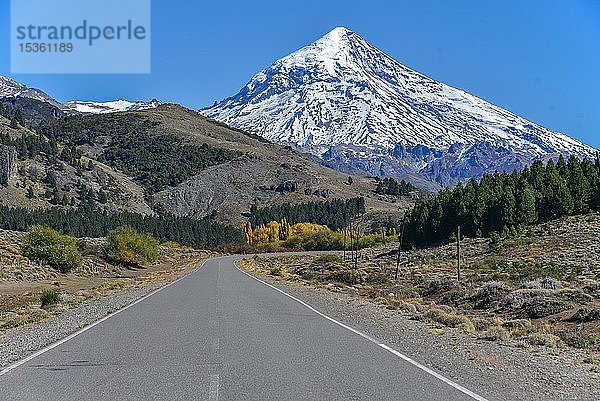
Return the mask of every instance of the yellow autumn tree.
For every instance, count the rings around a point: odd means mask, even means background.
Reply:
[[[252,236],[252,243],[255,244],[264,243],[268,243],[269,241],[269,232],[267,228],[263,225],[260,225],[254,229]]]
[[[268,242],[271,243],[278,242],[280,238],[279,234],[280,232],[280,224],[276,221],[270,221],[265,227],[267,231],[268,237]]]
[[[243,226],[243,228],[242,228],[245,235],[247,244],[251,245],[254,241],[253,235],[253,231],[252,226],[250,221],[247,221]]]

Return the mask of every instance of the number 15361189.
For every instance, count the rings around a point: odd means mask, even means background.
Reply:
[[[19,46],[21,52],[24,53],[71,53],[74,49],[73,43],[41,43],[33,42],[31,43],[20,43]]]

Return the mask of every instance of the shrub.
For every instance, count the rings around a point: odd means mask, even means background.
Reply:
[[[366,281],[371,284],[379,285],[383,285],[387,284],[391,281],[390,280],[389,276],[383,273],[369,273],[366,278]]]
[[[467,316],[458,314],[448,313],[438,308],[429,308],[425,313],[425,318],[430,321],[438,323],[448,327],[461,328],[464,332],[469,333],[475,333],[475,327],[473,323]]]
[[[520,337],[529,334],[533,330],[533,326],[530,320],[526,319],[513,319],[515,320],[510,320],[503,323],[502,326],[510,331],[511,337]]]
[[[77,240],[73,237],[63,235],[49,227],[36,225],[31,228],[23,240],[23,255],[29,258],[42,260],[47,263],[52,267],[64,273],[66,273],[78,267],[82,264],[83,258],[77,247]]]
[[[326,281],[336,282],[348,285],[353,285],[362,283],[363,279],[361,274],[357,271],[353,270],[339,270],[328,274],[325,278],[325,282]]]
[[[538,295],[527,299],[524,299],[518,312],[517,315],[522,318],[540,318],[545,317],[559,313],[574,306],[570,303],[551,296]]]
[[[600,321],[600,309],[596,309],[585,307],[578,309],[568,320],[572,322],[584,323]]]
[[[299,225],[292,226],[292,232],[289,238],[282,242],[283,247],[290,249],[311,251],[316,250],[339,250],[343,249],[343,234],[339,232],[329,230],[325,227],[321,228],[317,228],[310,230],[305,230],[300,232],[294,233],[293,228]]]
[[[495,252],[499,252],[502,248],[502,237],[499,233],[495,232],[491,232],[489,236],[490,240],[489,243],[489,247],[490,251]]]
[[[542,289],[549,289],[553,290],[562,288],[561,282],[554,278],[550,277],[540,278],[535,280],[524,283],[523,286],[524,288],[537,289],[541,288]]]
[[[383,237],[379,234],[368,234],[370,235],[365,235],[359,238],[358,244],[360,249],[366,248],[370,248],[380,244],[388,242],[391,242],[396,238],[392,237]]]
[[[529,343],[533,345],[545,346],[555,348],[559,348],[564,346],[564,342],[557,336],[552,334],[546,333],[534,333],[528,337]]]
[[[476,308],[482,309],[491,307],[494,303],[498,302],[510,291],[510,287],[505,283],[501,281],[491,281],[482,284],[477,290],[475,294],[472,297]]]
[[[43,291],[40,297],[41,306],[44,307],[57,304],[61,302],[62,300],[61,296],[59,292],[55,290],[46,290],[44,291]]]
[[[324,266],[328,266],[336,264],[339,264],[343,262],[342,258],[338,255],[330,254],[326,254],[314,258],[312,262],[315,265]]]
[[[278,266],[274,266],[269,270],[268,274],[274,276],[280,276],[281,278],[282,274],[281,267]]]
[[[502,327],[497,325],[492,325],[494,326],[489,326],[483,334],[483,338],[490,341],[499,341],[503,342],[508,340],[510,337],[510,333],[506,329]]]
[[[158,259],[158,242],[150,233],[139,233],[130,226],[123,226],[111,231],[107,237],[106,252],[108,257],[115,262],[129,266],[137,266],[154,262]]]

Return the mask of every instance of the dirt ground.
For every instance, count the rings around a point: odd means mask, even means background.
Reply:
[[[157,262],[147,266],[136,268],[127,268],[111,264],[102,257],[98,250],[102,243],[103,239],[86,239],[87,246],[84,252],[84,262],[82,266],[69,274],[63,274],[47,266],[35,261],[31,261],[21,255],[20,244],[23,233],[0,230],[0,336],[2,331],[13,327],[42,321],[76,306],[82,301],[103,296],[111,292],[127,288],[147,286],[159,282],[169,282],[198,268],[203,261],[215,255],[208,251],[198,251],[193,249],[160,247],[159,258]],[[40,296],[45,290],[56,290],[60,295],[61,301],[56,305],[42,307]]]

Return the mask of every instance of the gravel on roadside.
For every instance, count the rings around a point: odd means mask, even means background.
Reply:
[[[63,313],[46,321],[8,329],[0,338],[0,368],[5,367],[43,348],[64,338],[90,324],[126,306],[168,283],[164,282],[156,282],[146,286],[115,290],[103,297],[90,299]]]
[[[412,319],[408,313],[395,310],[391,310],[348,293],[341,293],[285,281],[272,277],[256,276],[310,305],[321,312],[363,332],[490,400],[600,400],[600,373],[591,370],[591,366],[582,363],[586,356],[585,352],[572,349],[558,349],[538,347],[519,348],[479,339],[454,329],[445,328],[440,333],[433,325]]]

